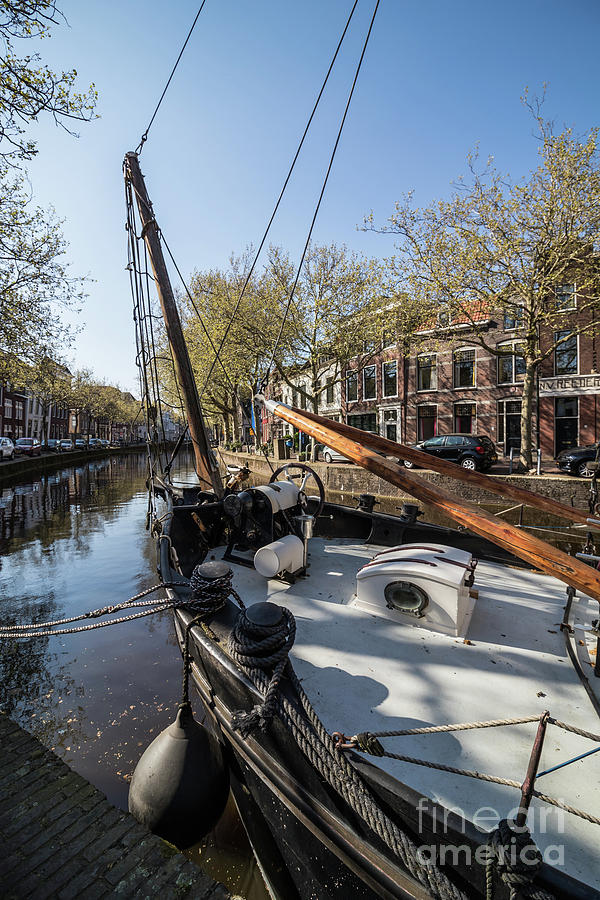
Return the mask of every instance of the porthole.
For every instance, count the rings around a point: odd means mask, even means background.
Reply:
[[[429,596],[423,589],[409,582],[401,581],[395,581],[386,585],[384,592],[387,608],[418,617],[422,617],[429,603]]]

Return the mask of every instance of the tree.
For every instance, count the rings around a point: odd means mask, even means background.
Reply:
[[[521,463],[529,470],[532,465],[532,421],[535,384],[541,365],[557,351],[567,353],[576,335],[593,333],[600,324],[600,272],[598,250],[600,243],[600,171],[598,153],[598,128],[579,138],[569,127],[555,135],[552,125],[541,116],[541,102],[524,99],[537,124],[539,141],[539,166],[527,177],[516,182],[496,169],[491,159],[480,172],[476,155],[469,156],[469,177],[458,182],[451,196],[425,208],[413,208],[411,194],[398,203],[386,226],[376,228],[369,217],[366,228],[398,235],[397,254],[387,262],[403,288],[422,307],[424,320],[435,321],[441,309],[451,319],[469,323],[476,341],[495,357],[507,353],[494,340],[494,330],[481,325],[482,318],[507,317],[515,323],[523,387],[521,421]],[[575,284],[577,297],[576,317],[567,287]]]
[[[67,367],[47,354],[42,352],[36,364],[25,369],[22,374],[22,387],[30,392],[41,404],[42,420],[41,439],[46,440],[49,436],[49,419],[51,410],[54,405],[67,405],[70,397],[71,389],[71,376]]]
[[[0,5],[0,155],[10,162],[31,159],[37,152],[35,143],[27,134],[30,123],[46,112],[57,124],[71,133],[71,122],[88,121],[94,116],[97,94],[93,83],[84,94],[74,89],[77,73],[75,69],[58,73],[41,63],[40,55],[36,53],[19,56],[15,51],[15,40],[33,40],[48,37],[53,27],[65,21],[54,0],[1,0]]]
[[[35,364],[43,347],[42,357],[48,353],[54,357],[69,344],[69,331],[59,317],[59,310],[74,306],[83,299],[83,280],[69,275],[67,266],[62,260],[67,246],[52,213],[33,206],[22,175],[13,173],[5,165],[0,167],[0,347],[3,351],[3,370],[0,374],[3,378],[13,377],[20,364]]]
[[[191,297],[180,297],[184,333],[207,420],[222,421],[227,439],[239,440],[242,409],[252,402],[268,364],[269,354],[276,338],[280,322],[280,307],[267,274],[254,275],[247,281],[250,252],[231,259],[229,269],[194,273],[190,282]],[[176,408],[178,400],[170,363],[163,363],[163,382],[171,388],[165,398]],[[215,363],[215,352],[223,344]],[[260,434],[255,434],[255,442],[260,443]]]
[[[386,307],[394,301],[384,284],[382,268],[378,262],[348,251],[346,247],[332,244],[310,247],[305,258],[295,292],[287,314],[286,329],[275,351],[274,364],[279,378],[299,394],[301,406],[307,405],[316,414],[327,390],[339,383],[350,362],[359,368],[381,348],[383,332],[386,328]],[[280,318],[285,314],[295,275],[295,269],[287,254],[279,248],[271,247],[269,257],[269,274],[279,295]]]
[[[38,347],[50,348],[53,356],[66,346],[68,331],[58,316],[64,305],[74,305],[83,297],[82,280],[70,277],[63,259],[67,247],[52,209],[48,211],[33,206],[29,187],[23,172],[11,171],[38,153],[30,134],[30,127],[43,113],[52,116],[55,122],[71,133],[71,124],[76,121],[87,121],[93,117],[97,96],[93,85],[83,94],[75,88],[76,71],[55,72],[41,62],[38,52],[19,56],[14,43],[47,37],[53,27],[64,19],[53,0],[0,0],[0,349],[3,357],[0,378],[14,378],[21,363],[34,364]]]

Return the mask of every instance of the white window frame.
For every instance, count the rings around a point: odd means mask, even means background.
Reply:
[[[452,352],[452,378],[453,390],[474,390],[477,386],[477,346],[465,346],[456,348]],[[473,368],[473,385],[455,385],[455,354],[466,351],[474,351]]]
[[[376,364],[369,364],[371,365],[364,366],[362,372],[362,384],[363,400],[373,400],[377,399],[377,368]],[[365,388],[365,376],[368,369],[372,369],[375,383],[373,396],[367,396]]]
[[[417,392],[428,393],[426,392],[438,391],[438,380],[437,353],[422,353],[417,355],[416,360],[416,388]],[[435,359],[435,387],[425,388],[420,388],[419,369],[419,359],[428,357]]]
[[[382,393],[382,397],[387,399],[392,398],[398,397],[398,360],[387,360],[381,362],[381,377]],[[391,364],[395,364],[395,375],[396,389],[395,393],[391,394],[385,394],[385,376],[384,367]]]
[[[556,347],[553,353],[553,367],[554,377],[568,377],[578,375],[580,374],[580,334],[578,333],[574,335],[576,339],[576,343],[577,365],[575,372],[556,374]],[[557,333],[570,330],[565,328],[566,329],[556,329],[553,334],[556,335]]]
[[[557,312],[561,313],[576,310],[577,308],[577,286],[575,282],[562,282],[559,284],[555,285],[554,291],[555,293],[555,303]],[[558,291],[565,288],[572,288],[572,305],[559,308],[558,303]]]
[[[359,393],[358,388],[359,382],[357,369],[346,373],[345,393],[347,402],[358,402],[358,395]],[[356,381],[356,397],[351,399],[349,396],[348,387],[348,382],[350,378],[354,378]]]
[[[515,350],[515,345],[520,344],[524,344],[524,341],[515,338],[511,340],[501,342],[496,345],[497,348],[508,347],[512,348],[510,354],[506,354],[504,358],[510,356],[512,360],[512,380],[508,381],[500,381],[499,366],[500,368],[500,360],[503,358],[501,354],[496,356],[496,382],[498,386],[511,385],[518,385],[523,383],[523,379],[519,381],[515,380],[516,368],[516,356],[518,355]]]

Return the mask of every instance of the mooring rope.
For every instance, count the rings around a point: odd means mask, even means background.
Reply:
[[[248,713],[237,713],[232,726],[244,734],[255,728],[267,727],[273,712],[277,711],[303,753],[320,775],[345,801],[348,805],[391,850],[409,873],[430,891],[432,896],[449,900],[466,900],[466,895],[435,865],[421,863],[418,856],[418,848],[410,836],[386,815],[357,771],[342,754],[338,753],[332,738],[324,727],[289,663],[288,656],[295,631],[294,617],[289,610],[282,608],[282,619],[274,625],[255,625],[243,612],[238,618],[234,635],[230,641],[230,651],[264,698],[263,703]],[[300,701],[305,717],[278,689],[282,676],[288,677]],[[274,665],[272,676],[268,674],[268,662]],[[252,651],[256,645],[257,655]]]

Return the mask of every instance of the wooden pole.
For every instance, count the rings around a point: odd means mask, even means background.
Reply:
[[[182,395],[187,415],[190,434],[194,450],[197,474],[205,489],[212,489],[219,498],[223,495],[222,481],[210,447],[197,390],[175,300],[162,250],[158,228],[139,165],[138,157],[135,152],[128,152],[125,158],[125,172],[133,187],[143,228],[142,232],[150,258],[169,343],[174,361],[176,376]]]
[[[464,469],[455,463],[434,457],[419,450],[384,438],[370,432],[366,432],[343,423],[327,420],[329,427],[340,434],[374,449],[410,461],[423,468],[429,469],[502,496],[574,522],[586,525],[590,514],[545,497],[540,496],[526,489],[504,482],[499,482],[494,478],[479,472]],[[322,421],[322,418],[310,412],[289,407],[314,421]]]
[[[500,520],[485,511],[476,509],[472,504],[455,496],[443,488],[435,487],[399,464],[380,456],[357,442],[344,437],[329,427],[329,420],[323,418],[318,422],[306,416],[303,411],[291,408],[283,404],[261,398],[267,410],[331,447],[371,472],[400,487],[411,495],[436,508],[454,520],[537,568],[580,590],[600,602],[600,573],[585,564],[518,528]]]

